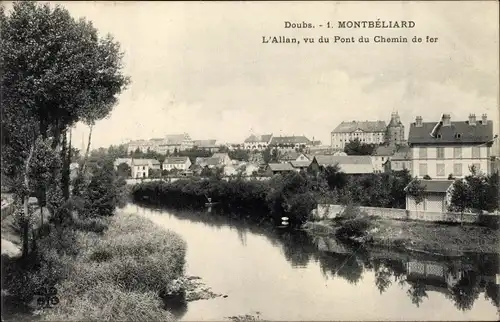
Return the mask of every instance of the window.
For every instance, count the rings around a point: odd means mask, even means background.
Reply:
[[[443,164],[436,164],[436,175],[439,176],[445,176],[445,165]]]
[[[462,157],[462,148],[460,147],[454,147],[454,159],[461,159]]]
[[[145,170],[145,166],[143,166],[143,170]]]
[[[480,155],[480,147],[472,147],[472,158],[478,158],[482,157]]]
[[[437,147],[436,150],[437,159],[444,159],[444,148],[442,147]]]
[[[419,150],[419,158],[424,159],[428,158],[427,157],[427,148],[425,147],[420,147]]]
[[[424,176],[428,174],[427,171],[427,164],[423,163],[421,164],[419,164],[419,175],[423,177]]]
[[[458,163],[459,164],[454,164],[453,172],[454,176],[462,176],[462,164]]]

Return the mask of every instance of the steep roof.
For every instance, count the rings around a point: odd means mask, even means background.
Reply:
[[[479,119],[475,125],[471,125],[466,121],[452,121],[450,126],[443,126],[442,122],[423,122],[421,126],[417,126],[413,122],[410,126],[408,141],[409,144],[451,144],[455,143],[459,144],[474,143],[480,144],[493,140],[493,122],[490,120],[483,124],[482,125]],[[430,135],[434,128],[439,123],[437,133],[435,138]]]
[[[353,121],[349,122],[343,121],[331,132],[334,133],[348,133],[353,132],[359,129],[365,132],[385,132],[387,127],[385,121]]]
[[[311,142],[309,139],[304,136],[280,136],[278,137],[274,136],[271,140],[270,144],[274,145],[285,144],[310,144]]]
[[[443,193],[447,192],[451,185],[452,185],[454,181],[452,180],[420,180],[421,184],[424,188],[425,193],[426,192],[439,192]],[[404,188],[406,192],[408,186]]]
[[[294,171],[294,168],[288,163],[269,163],[268,165],[272,172],[273,171]]]
[[[150,164],[150,159],[133,159],[131,164],[134,166],[146,166]]]
[[[340,168],[341,171],[347,174],[365,174],[374,172],[373,164],[372,164],[370,156],[345,156],[323,155],[318,155],[314,158],[320,166],[332,166],[337,164]]]
[[[313,161],[290,161],[290,164],[295,168],[308,167],[311,163]]]
[[[268,143],[272,136],[272,134],[258,135],[256,135],[252,134],[246,139],[245,139],[244,143],[251,143],[264,142]]]
[[[301,154],[301,153],[294,151],[289,151],[283,154],[278,158],[281,160],[296,160]]]
[[[186,156],[183,156],[179,157],[169,157],[165,159],[164,164],[182,164],[186,163],[189,158]]]
[[[194,140],[193,143],[194,146],[203,147],[215,147],[216,145],[216,141],[215,139],[211,139],[209,140]]]

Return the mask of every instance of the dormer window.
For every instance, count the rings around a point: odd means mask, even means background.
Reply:
[[[461,134],[460,133],[456,133],[455,136],[455,138],[460,139],[461,138]]]
[[[439,139],[443,136],[441,134],[437,134],[437,138]]]

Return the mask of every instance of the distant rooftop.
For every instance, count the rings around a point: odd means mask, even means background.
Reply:
[[[359,129],[364,132],[385,132],[387,127],[385,121],[352,121],[348,122],[344,121],[334,129],[332,133],[349,133],[354,132]]]

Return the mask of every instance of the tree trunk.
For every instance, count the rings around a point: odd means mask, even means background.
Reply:
[[[79,173],[80,175],[84,172],[90,149],[92,133],[93,125],[91,125],[93,124],[89,125],[89,134],[87,146],[83,160]]]
[[[69,165],[67,161],[68,148],[67,141],[67,134],[63,132],[61,155],[62,164],[61,187],[63,195],[64,200],[68,200],[69,198]]]
[[[26,161],[24,177],[24,181],[25,189],[23,199],[23,207],[24,217],[22,221],[22,257],[25,258],[27,257],[29,250],[29,200],[30,196],[29,189],[29,171],[30,163],[34,153],[35,145],[34,142],[31,146],[30,151],[28,157]]]

